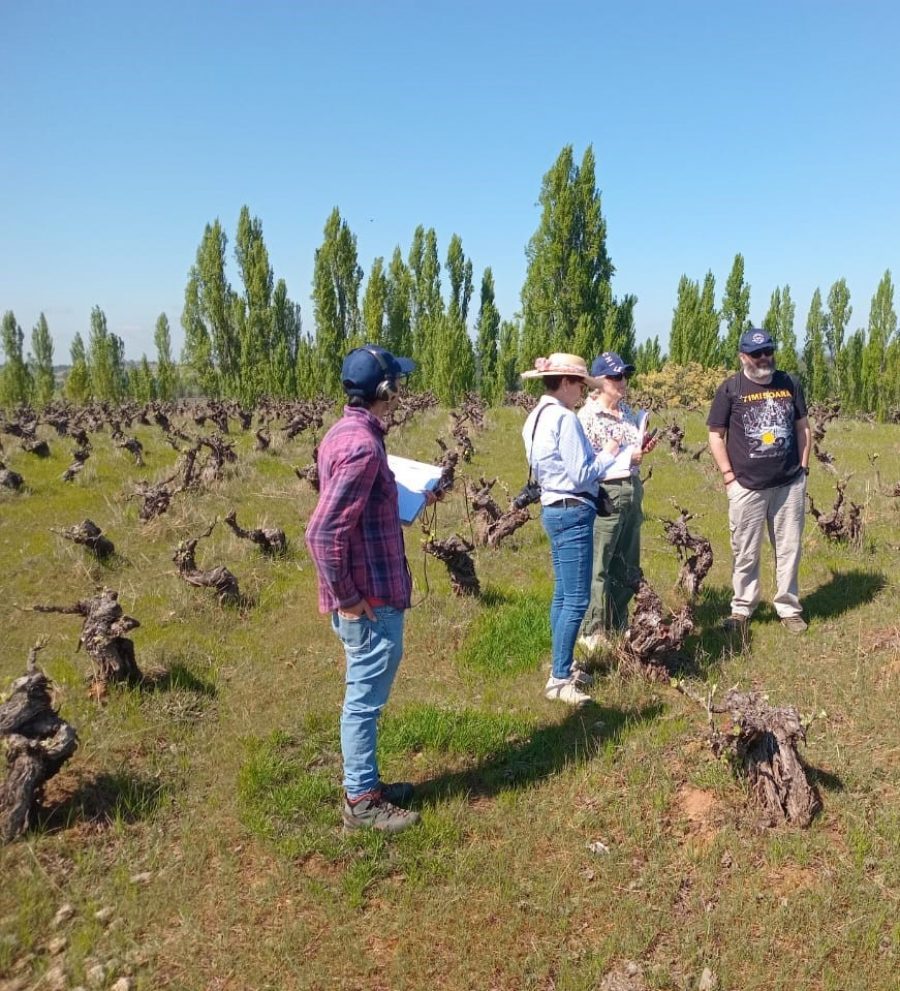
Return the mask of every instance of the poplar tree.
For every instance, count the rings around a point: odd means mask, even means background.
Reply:
[[[90,380],[91,395],[96,399],[116,402],[122,399],[127,387],[127,377],[124,366],[124,344],[121,338],[108,330],[107,319],[103,310],[98,306],[93,306],[91,313],[91,325],[87,357],[87,364]]]
[[[148,402],[158,397],[157,384],[146,355],[143,354],[140,363],[132,368],[128,375],[128,391],[130,396],[140,402]]]
[[[362,316],[365,341],[380,345],[393,353],[392,349],[386,345],[385,319],[388,295],[388,279],[384,269],[384,261],[382,257],[375,257],[369,275],[363,299]]]
[[[526,368],[521,355],[521,331],[519,326],[516,322],[505,320],[500,323],[499,333],[496,378],[496,393],[499,402],[502,402],[506,392],[517,391],[520,387],[519,373]]]
[[[852,307],[850,303],[850,293],[845,279],[841,278],[832,284],[828,297],[828,316],[826,326],[826,341],[832,365],[832,378],[834,391],[843,403],[846,399],[844,383],[846,376],[844,346],[845,333],[852,314]]]
[[[862,370],[862,405],[865,410],[875,412],[881,421],[887,418],[889,390],[886,386],[885,379],[887,350],[897,332],[897,316],[893,306],[893,287],[890,269],[886,270],[871,301],[868,329],[868,338],[863,355]]]
[[[363,273],[357,259],[357,239],[340,215],[339,209],[335,207],[325,223],[322,244],[315,254],[313,282],[313,306],[316,329],[316,361],[320,391],[330,396],[341,396],[340,368],[343,356],[348,350],[363,343],[359,306],[359,290]]]
[[[252,405],[270,386],[270,365],[273,352],[271,307],[274,276],[263,237],[262,224],[259,218],[251,218],[249,209],[245,204],[240,212],[235,243],[235,256],[244,291],[242,296],[234,296],[234,324],[238,338],[239,354],[235,379],[233,386],[240,401]]]
[[[846,411],[858,411],[863,408],[863,364],[865,349],[865,336],[862,329],[858,329],[847,340],[841,353],[843,358],[842,403]]]
[[[225,272],[227,238],[217,218],[212,225],[207,224],[186,286],[182,325],[185,331],[184,362],[193,373],[204,393],[215,396],[236,394],[239,383],[240,345],[235,326],[235,296]]]
[[[829,391],[828,368],[825,346],[825,328],[827,321],[822,305],[821,294],[817,286],[813,295],[806,325],[806,335],[804,347],[804,363],[807,398],[813,401],[820,401],[827,397]]]
[[[498,351],[501,320],[500,315],[495,303],[495,289],[492,269],[488,266],[484,271],[481,282],[479,314],[476,323],[477,344],[476,349],[476,378],[479,391],[488,403],[496,402],[498,391]]]
[[[526,249],[527,271],[521,295],[523,307],[522,358],[525,367],[530,366],[535,357],[554,351],[573,351],[577,335],[579,352],[595,354],[605,349],[603,337],[607,313],[612,301],[610,285],[614,269],[606,249],[606,223],[601,210],[601,196],[596,186],[594,153],[591,145],[586,149],[580,166],[575,166],[572,146],[567,144],[543,179],[539,202],[542,209],[541,220]]]
[[[440,346],[433,349],[433,365],[430,377],[430,384],[439,400],[447,406],[455,405],[465,394],[473,389],[475,384],[475,361],[472,345],[465,325],[459,316],[448,313],[438,321]]]
[[[763,322],[763,326],[775,340],[778,349],[777,356],[777,364],[780,369],[792,374],[799,373],[799,365],[794,328],[795,312],[795,305],[791,297],[790,286],[786,285],[783,291],[778,286],[772,293],[769,309]]]
[[[4,315],[0,332],[0,349],[3,353],[4,364],[0,372],[0,405],[13,406],[29,402],[32,388],[31,376],[23,354],[24,334],[12,311],[7,311]]]
[[[41,311],[38,321],[32,330],[31,341],[31,358],[29,364],[33,384],[34,402],[40,409],[50,403],[53,397],[55,382],[53,363],[54,346],[45,315]]]
[[[473,290],[473,268],[471,260],[466,258],[462,246],[461,238],[454,232],[449,244],[446,262],[446,268],[450,284],[450,294],[448,312],[451,318],[461,320],[465,325],[468,317],[468,310]]]
[[[400,247],[396,246],[394,251],[387,275],[385,309],[386,316],[385,347],[396,355],[412,357],[414,352],[412,334],[411,312],[412,300],[412,279],[410,270],[403,260]]]
[[[420,224],[415,230],[409,256],[409,267],[411,279],[411,301],[413,356],[418,366],[416,376],[419,382],[427,387],[434,374],[434,340],[443,322],[444,306],[441,291],[441,268],[438,254],[436,233],[433,228],[425,229]]]
[[[636,350],[634,363],[638,374],[661,371],[664,362],[658,336],[654,336],[651,340],[647,340],[638,346]]]
[[[286,282],[279,278],[272,297],[270,342],[271,348],[266,390],[270,394],[278,398],[289,398],[297,395],[297,378],[298,358],[302,327],[300,306],[289,299]]]
[[[163,401],[170,401],[175,398],[177,388],[176,379],[176,371],[171,354],[171,338],[169,322],[165,313],[161,313],[156,322],[154,334],[154,342],[157,352],[156,397]]]
[[[684,274],[680,277],[670,332],[669,347],[669,360],[678,365],[685,365],[691,360],[690,355],[692,351],[691,342],[694,327],[698,319],[700,299],[699,285]]]
[[[68,399],[74,403],[79,404],[86,402],[91,397],[91,386],[85,346],[81,334],[76,332],[70,348],[71,368],[64,384],[64,391]]]
[[[603,351],[611,351],[620,355],[626,363],[633,363],[635,348],[634,308],[637,302],[637,297],[627,293],[621,300],[615,299],[607,309],[604,324],[603,339],[600,347],[596,350],[587,349],[575,352],[584,355],[589,362]]]
[[[750,286],[744,282],[744,258],[739,252],[734,259],[733,265],[726,283],[721,306],[721,313],[726,326],[725,335],[722,347],[722,362],[731,368],[739,360],[737,356],[740,336],[749,327],[750,293]]]

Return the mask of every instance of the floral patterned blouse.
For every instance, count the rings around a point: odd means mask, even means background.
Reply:
[[[620,401],[617,412],[613,413],[604,407],[595,393],[591,393],[578,413],[579,419],[594,450],[599,452],[608,440],[612,439],[622,447],[639,444],[640,432],[637,422],[637,415],[627,403]],[[638,474],[640,466],[634,465],[631,470],[633,474]]]

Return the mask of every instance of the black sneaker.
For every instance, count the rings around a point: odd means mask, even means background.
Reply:
[[[345,797],[343,809],[343,824],[346,829],[360,829],[369,828],[392,833],[407,829],[420,821],[420,817],[418,813],[400,808],[385,798],[381,789],[367,793],[352,801]]]

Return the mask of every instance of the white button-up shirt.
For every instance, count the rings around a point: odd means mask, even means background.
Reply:
[[[527,457],[535,479],[541,487],[541,504],[546,505],[571,496],[589,503],[596,496],[599,482],[615,458],[605,452],[594,451],[576,414],[552,396],[544,395],[526,419],[522,432]]]

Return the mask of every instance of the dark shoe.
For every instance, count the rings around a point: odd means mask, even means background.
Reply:
[[[749,617],[741,614],[732,614],[723,621],[723,628],[726,632],[735,633],[746,634],[749,624]]]
[[[368,828],[393,833],[407,829],[420,821],[420,817],[418,813],[400,808],[386,799],[381,789],[366,794],[352,801],[345,797],[343,812],[343,824],[346,829],[363,829]]]
[[[800,614],[781,618],[781,623],[783,627],[793,634],[798,635],[803,633],[808,629],[808,625]]]
[[[380,787],[382,798],[391,804],[403,807],[407,807],[413,798],[414,790],[414,786],[408,782],[401,782],[387,783],[381,782]]]

